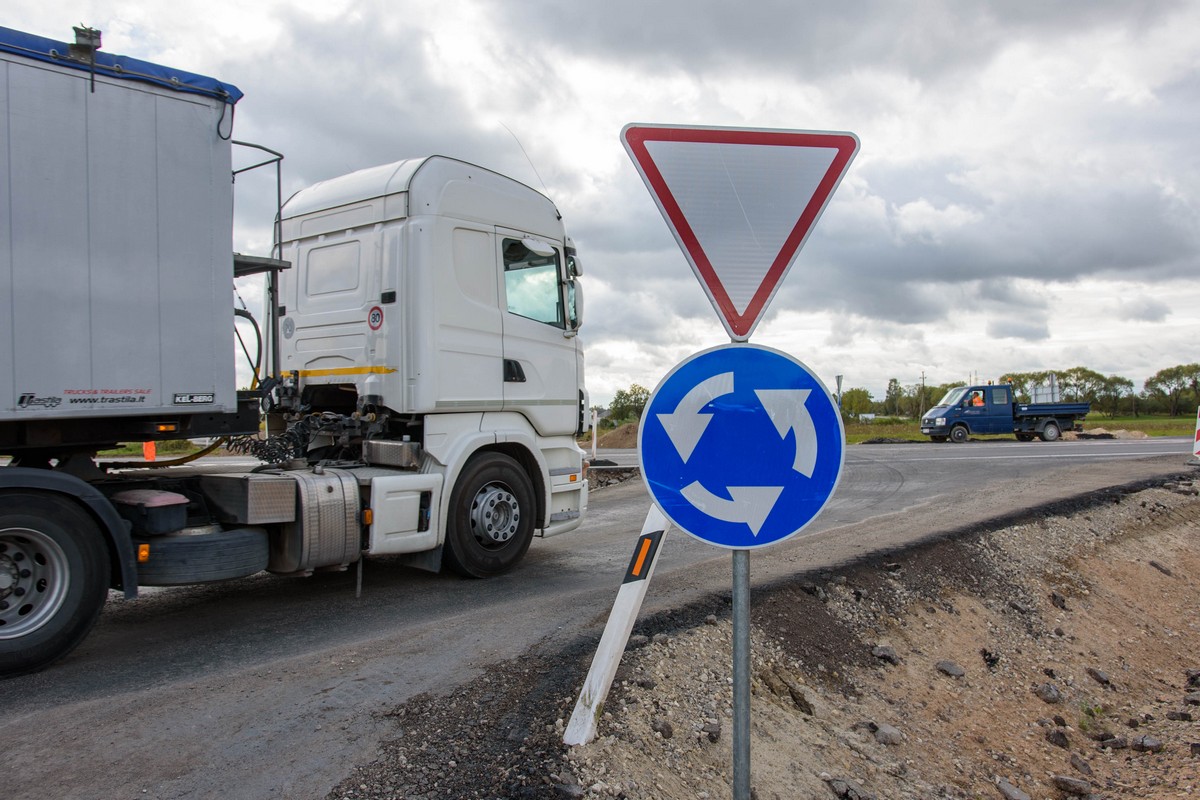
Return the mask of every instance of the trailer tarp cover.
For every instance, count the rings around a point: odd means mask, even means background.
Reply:
[[[242,98],[243,94],[236,86],[207,77],[124,56],[110,54],[96,50],[94,68],[91,59],[71,58],[70,44],[6,28],[0,26],[0,50],[19,55],[89,72],[94,69],[96,73],[115,78],[147,82],[170,89],[218,98],[232,105]]]

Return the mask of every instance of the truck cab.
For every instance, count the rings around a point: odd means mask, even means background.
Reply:
[[[933,441],[965,441],[970,434],[996,434],[1011,433],[1013,429],[1013,397],[1011,385],[997,385],[965,386],[955,387],[947,392],[934,408],[930,409],[922,419],[921,432],[930,436]]]

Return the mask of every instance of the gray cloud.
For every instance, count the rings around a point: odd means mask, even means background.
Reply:
[[[1041,315],[1034,314],[1028,319],[992,319],[986,323],[986,336],[997,339],[1019,339],[1034,342],[1044,341],[1050,338],[1050,331],[1046,319]]]
[[[877,70],[907,74],[929,83],[959,80],[1016,38],[1029,39],[1040,45],[1051,46],[1055,40],[1092,28],[1131,27],[1135,34],[1155,26],[1182,4],[1180,0],[1143,1],[1134,9],[1121,0],[1085,3],[1057,4],[1025,0],[1000,4],[976,0],[923,2],[903,5],[885,0],[865,0],[831,13],[821,5],[783,0],[765,0],[736,4],[711,0],[671,0],[649,4],[635,0],[618,0],[585,6],[542,0],[511,7],[512,18],[525,30],[568,41],[576,52],[637,62],[654,71],[679,69],[700,74],[764,68],[808,81],[832,74],[844,74],[848,64],[861,71]]]
[[[1115,313],[1118,318],[1123,320],[1156,323],[1165,321],[1171,312],[1171,308],[1165,303],[1150,297],[1138,296],[1119,301]]]

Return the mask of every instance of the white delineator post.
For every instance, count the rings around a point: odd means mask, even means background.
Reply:
[[[1196,429],[1192,458],[1188,463],[1189,465],[1196,466],[1200,466],[1200,407],[1198,407]]]
[[[592,411],[592,441],[591,454],[594,461],[597,457],[598,433],[598,414],[596,411]]]
[[[571,746],[586,744],[596,737],[597,718],[602,712],[605,701],[648,587],[669,523],[657,506],[651,506],[622,584],[619,590],[591,666],[563,736],[564,743]]]

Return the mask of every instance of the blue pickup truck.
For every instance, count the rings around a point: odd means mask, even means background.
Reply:
[[[1090,403],[1018,403],[1010,383],[990,385],[956,387],[948,391],[938,404],[925,413],[921,421],[921,433],[927,435],[935,442],[966,442],[971,434],[1014,434],[1019,441],[1032,441],[1035,437],[1047,442],[1059,440],[1062,431],[1076,428],[1090,410]]]

